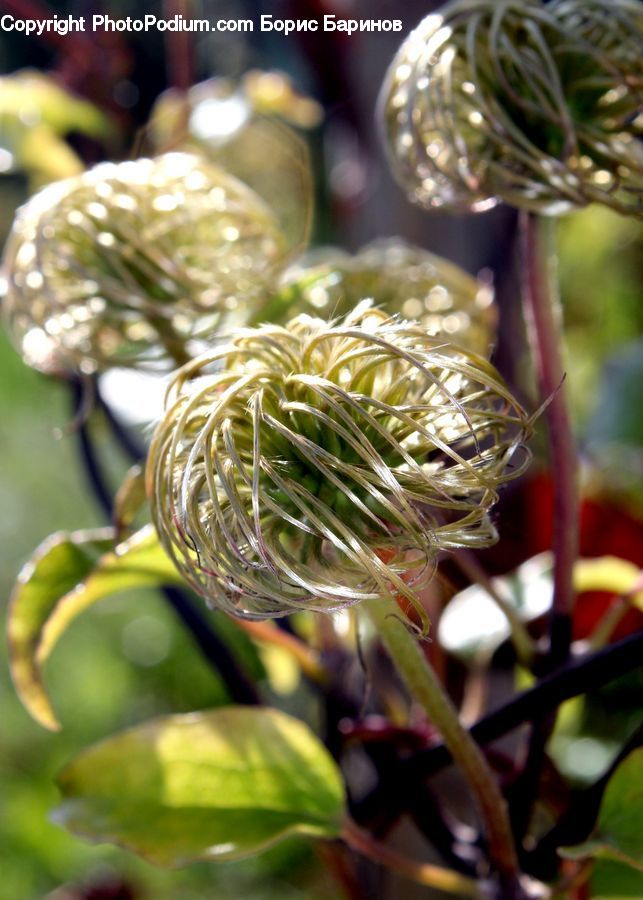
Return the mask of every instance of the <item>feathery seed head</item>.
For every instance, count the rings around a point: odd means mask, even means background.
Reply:
[[[354,256],[337,249],[330,249],[305,256],[301,262],[293,265],[283,273],[280,290],[261,313],[270,321],[275,321],[270,314],[273,309],[278,313],[283,309],[289,318],[301,313],[327,318],[345,315],[366,298],[390,314],[401,314],[404,318],[417,320],[429,334],[458,344],[483,355],[488,355],[495,333],[495,312],[492,286],[479,281],[451,262],[396,238],[375,241],[364,247]]]
[[[380,102],[393,172],[412,198],[424,207],[482,211],[500,202],[554,216],[596,201],[625,214],[640,215],[643,209],[643,5],[637,0],[499,0],[452,0],[436,13],[428,16],[402,44],[386,76]]]
[[[51,185],[32,198],[17,215],[4,257],[9,289],[4,305],[10,329],[28,363],[47,369],[41,350],[53,347],[58,367],[89,372],[115,366],[167,368],[192,357],[200,339],[225,322],[245,320],[283,259],[283,241],[273,218],[261,200],[245,185],[193,155],[174,153],[151,159],[99,165],[81,175]]]
[[[229,343],[187,364],[173,376],[164,417],[155,433],[148,460],[147,483],[153,518],[162,542],[189,583],[214,606],[241,616],[272,617],[303,609],[333,610],[378,595],[402,596],[418,608],[416,590],[430,577],[438,552],[453,547],[490,545],[496,536],[488,514],[497,497],[498,487],[525,466],[510,462],[529,430],[525,415],[494,368],[480,356],[431,338],[418,324],[395,319],[365,303],[343,319],[330,324],[303,314],[283,327],[269,325],[237,331]]]

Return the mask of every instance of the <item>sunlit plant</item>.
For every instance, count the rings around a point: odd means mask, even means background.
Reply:
[[[55,534],[41,545],[17,578],[7,617],[11,672],[20,698],[34,719],[51,730],[61,727],[45,688],[43,667],[69,624],[92,604],[119,591],[159,587],[229,691],[231,706],[139,724],[79,754],[58,777],[62,798],[55,820],[86,840],[113,842],[163,866],[241,858],[294,835],[319,840],[344,889],[356,894],[350,860],[339,843],[429,888],[479,900],[563,896],[587,879],[592,857],[603,856],[640,868],[640,822],[628,801],[643,762],[640,731],[633,734],[578,806],[588,813],[577,823],[574,802],[549,830],[535,813],[554,713],[563,701],[633,670],[640,660],[640,637],[600,650],[615,626],[610,615],[593,638],[598,651],[570,661],[574,591],[606,588],[643,609],[638,568],[618,558],[577,561],[576,456],[562,390],[559,323],[535,213],[558,214],[596,200],[630,216],[640,211],[640,3],[598,0],[456,0],[426,19],[403,44],[385,80],[381,109],[393,169],[411,197],[430,209],[482,211],[502,200],[523,210],[525,305],[548,423],[557,491],[555,557],[529,561],[510,578],[490,580],[470,550],[489,547],[499,539],[493,517],[501,487],[525,471],[533,420],[490,360],[496,327],[491,288],[439,257],[395,239],[370,245],[354,255],[329,250],[286,267],[308,226],[308,154],[300,139],[290,134],[268,166],[263,114],[306,126],[318,108],[295,93],[286,77],[264,72],[241,83],[211,82],[165,96],[147,133],[154,143],[198,150],[99,166],[46,188],[19,211],[6,251],[6,321],[27,363],[49,373],[66,373],[74,391],[114,365],[173,372],[149,448],[141,449],[96,390],[105,425],[135,463],[114,500],[83,415],[77,422],[87,475],[115,527]],[[508,638],[519,662],[538,683],[467,728],[432,660],[464,648],[458,626],[484,592],[496,616],[467,630],[463,660],[471,663],[476,696],[493,653]],[[252,646],[284,653],[304,679],[308,724],[272,707],[219,631],[224,615]],[[477,829],[470,840],[426,785],[450,761],[457,765]],[[380,835],[407,813],[446,865],[434,865],[393,849]],[[528,722],[530,745],[510,758],[481,748]],[[480,584],[455,601],[445,560]],[[551,580],[551,620],[543,649],[529,630],[547,607]],[[441,599],[453,600],[439,629],[430,621]],[[339,766],[350,743],[358,765]],[[295,612],[294,625],[267,622]],[[582,861],[562,870],[560,854]],[[207,121],[216,106],[229,117]],[[539,603],[521,601],[535,587]]]
[[[259,321],[288,319],[301,312],[325,318],[342,316],[352,311],[359,302],[367,298],[390,314],[398,314],[407,319],[416,320],[429,335],[463,346],[487,357],[494,343],[496,319],[492,284],[475,278],[448,260],[399,239],[381,239],[368,244],[353,255],[337,249],[318,250],[307,254],[287,269],[280,278],[278,290],[256,317]]]
[[[637,215],[642,211],[643,174],[642,123],[643,71],[640,48],[643,37],[643,11],[638,0],[559,0],[454,0],[422,21],[403,43],[388,72],[381,99],[387,143],[393,171],[415,201],[429,208],[484,210],[501,201],[539,213],[558,214],[596,201],[623,213]]]
[[[268,325],[237,333],[229,344],[205,354],[178,371],[171,382],[165,415],[154,436],[148,461],[148,485],[153,519],[163,543],[190,584],[216,606],[241,615],[274,616],[300,609],[331,609],[380,596],[404,596],[423,614],[415,591],[432,575],[439,552],[453,547],[490,545],[497,537],[488,515],[502,483],[522,470],[512,459],[528,428],[525,414],[493,368],[481,358],[455,346],[441,344],[416,323],[392,319],[366,303],[332,325],[304,314],[282,327]]]
[[[101,164],[78,176],[54,183],[33,197],[18,213],[4,256],[9,285],[3,306],[10,331],[28,363],[42,369],[58,368],[89,373],[115,366],[170,368],[190,358],[202,339],[220,327],[245,320],[284,261],[284,241],[272,213],[246,185],[194,155],[173,153],[150,159]]]

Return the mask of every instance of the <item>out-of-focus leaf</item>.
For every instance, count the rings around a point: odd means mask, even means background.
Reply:
[[[641,838],[643,834],[643,748],[639,748],[628,755],[615,771],[610,780],[604,793],[595,830],[591,838],[582,844],[561,849],[560,854],[568,858],[581,859],[589,857],[610,859],[630,866],[643,873],[643,842]]]
[[[38,185],[80,174],[85,168],[81,160],[66,142],[62,140],[48,127],[44,125],[34,127],[25,133],[20,143],[17,155],[21,167],[28,172],[32,173]]]
[[[643,340],[621,349],[618,356],[611,358],[606,365],[595,411],[586,429],[586,435],[591,447],[617,443],[626,444],[638,449],[640,455],[643,448],[643,426],[640,415],[635,414],[643,405]]]
[[[19,695],[31,715],[45,727],[56,730],[59,726],[43,685],[42,667],[62,634],[79,614],[98,601],[121,591],[183,582],[177,571],[161,547],[152,526],[147,526],[109,552],[105,552],[113,543],[113,531],[105,530],[96,533],[80,533],[57,535],[39,548],[32,561],[22,571],[13,595],[9,620],[9,636],[12,653],[12,673]]]
[[[108,121],[101,111],[94,105],[71,94],[46,75],[36,71],[26,69],[0,78],[0,116],[14,117],[20,119],[29,127],[42,123],[61,136],[74,130],[93,137],[102,137],[108,131]]]
[[[511,630],[507,618],[481,585],[472,585],[456,595],[447,606],[439,623],[438,636],[443,648],[466,661],[481,654],[492,653],[510,636]],[[525,623],[545,614],[551,605],[553,591],[552,570],[552,557],[550,553],[544,553],[530,559],[510,574],[492,579],[493,587],[503,600],[512,606]],[[636,591],[642,577],[639,568],[632,563],[613,556],[578,560],[574,568],[574,589],[579,593],[590,591],[606,591],[619,595],[632,593],[632,604],[643,610],[643,591]]]
[[[509,623],[505,615],[481,585],[473,585],[459,593],[449,602],[440,620],[437,636],[443,648],[466,661],[483,654],[493,653],[511,634]],[[552,558],[550,553],[543,553],[529,560],[509,575],[492,579],[493,586],[504,601],[514,607],[521,619],[526,622],[542,616],[551,605],[552,593]]]
[[[590,895],[593,900],[639,900],[643,895],[643,873],[628,866],[616,863],[610,860],[597,860],[592,871],[590,886]]]
[[[605,591],[625,596],[630,595],[631,601],[639,610],[643,611],[643,589],[640,590],[643,573],[636,565],[628,561],[612,556],[599,557],[601,558],[580,560],[576,565],[574,571],[574,587],[580,593],[587,591]]]
[[[612,492],[622,492],[636,501],[639,508],[643,502],[643,492],[641,488],[641,474],[643,470],[643,422],[640,412],[643,405],[643,341],[639,341],[620,349],[618,355],[608,360],[603,373],[594,410],[586,428],[585,441],[588,453]]]
[[[259,656],[264,666],[271,687],[277,694],[284,695],[292,694],[300,683],[301,671],[297,662],[293,656],[283,648],[278,646],[266,644],[259,647]]]
[[[63,532],[52,535],[36,551],[20,572],[10,602],[7,624],[11,670],[16,689],[22,701],[33,717],[46,727],[53,729],[59,727],[43,687],[40,669],[35,662],[35,653],[42,634],[43,627],[59,600],[70,591],[89,574],[102,554],[113,545],[113,533],[110,528],[91,531]]]
[[[58,781],[65,800],[55,813],[55,820],[75,834],[92,842],[111,842],[131,850],[161,866],[180,866],[199,859],[224,860],[255,854],[286,837],[295,834],[319,838],[333,838],[339,835],[345,800],[340,772],[325,748],[305,724],[277,710],[265,708],[229,707],[207,712],[165,717],[116,735],[81,754],[61,774]]]
[[[64,139],[68,133],[77,132],[97,139],[105,137],[109,130],[108,120],[99,109],[92,104],[72,95],[50,78],[35,71],[26,70],[0,77],[0,147],[10,154],[14,167],[24,170],[32,177],[32,187],[37,188],[51,181],[72,176],[83,171],[83,163]]]

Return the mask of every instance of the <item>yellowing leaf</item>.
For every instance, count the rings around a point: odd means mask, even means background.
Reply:
[[[42,629],[59,599],[73,589],[92,569],[101,555],[113,544],[113,533],[110,528],[91,531],[61,532],[53,535],[43,542],[20,572],[10,602],[7,623],[11,673],[18,694],[31,715],[45,727],[55,729],[58,724],[44,689],[40,669],[35,662],[35,652],[41,637]]]
[[[60,533],[47,540],[21,572],[12,596],[8,624],[12,676],[19,696],[30,714],[45,727],[56,730],[59,726],[43,684],[42,667],[62,634],[79,614],[98,601],[121,591],[176,583],[183,584],[179,574],[159,544],[154,530],[149,525],[112,550],[114,534],[111,529],[89,532]]]
[[[577,592],[596,591],[606,591],[621,595],[627,595],[632,593],[631,602],[643,612],[643,572],[634,563],[612,556],[605,556],[594,559],[584,559],[577,562],[574,568],[574,586]]]
[[[228,707],[213,711],[164,717],[114,736],[81,754],[60,775],[59,784],[64,800],[54,819],[76,835],[92,842],[111,842],[128,849],[161,866],[182,866],[199,859],[220,860],[233,859],[257,853],[291,834],[330,839],[339,836],[346,798],[339,769],[322,744],[305,724],[277,710],[252,707]]]

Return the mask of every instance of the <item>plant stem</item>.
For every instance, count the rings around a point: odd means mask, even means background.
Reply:
[[[643,631],[624,639],[598,652],[574,662],[544,678],[533,687],[483,718],[470,729],[470,736],[480,744],[490,743],[524,723],[544,715],[572,697],[599,689],[614,680],[639,668],[643,657]],[[451,753],[445,744],[419,752],[400,764],[420,777],[428,777],[448,765],[451,760]]]
[[[521,212],[520,217],[524,311],[528,338],[540,389],[541,401],[548,402],[546,412],[550,468],[554,491],[553,547],[554,552],[553,597],[550,621],[550,641],[546,664],[550,671],[567,663],[570,651],[574,602],[573,567],[578,555],[578,514],[577,453],[566,397],[563,357],[563,318],[555,272],[556,258],[554,249],[552,221],[532,213]],[[545,749],[555,723],[555,713],[534,721],[524,769],[512,788],[512,819],[517,838],[521,839],[530,823],[545,756]]]
[[[472,858],[465,859],[456,852],[457,841],[450,824],[443,812],[437,799],[423,780],[405,776],[405,771],[400,769],[400,755],[393,732],[386,741],[365,743],[362,748],[376,770],[378,790],[350,804],[350,811],[355,822],[380,838],[387,833],[406,811],[411,816],[416,827],[446,864],[462,874],[473,877],[476,873],[476,865]]]
[[[179,588],[166,586],[162,590],[163,595],[182,623],[188,630],[199,647],[204,657],[212,668],[216,669],[224,682],[233,702],[241,704],[256,705],[261,703],[257,690],[252,682],[241,669],[223,641],[209,625],[202,614],[195,606],[186,592]]]
[[[588,787],[574,790],[567,808],[550,830],[543,835],[534,849],[525,856],[530,871],[548,881],[553,880],[556,876],[560,859],[557,852],[559,847],[578,844],[587,840],[594,829],[605,790],[615,770],[630,753],[643,745],[643,725],[640,725],[634,732],[598,780]]]
[[[550,220],[523,211],[520,220],[523,284],[523,299],[528,338],[539,382],[541,400],[550,402],[545,413],[547,421],[551,471],[554,487],[554,588],[550,634],[549,660],[552,667],[564,664],[568,657],[571,640],[571,619],[574,605],[573,566],[578,554],[578,516],[577,453],[563,382],[565,376],[562,355],[562,313],[554,273],[553,226]]]
[[[318,841],[315,845],[316,852],[336,880],[347,900],[369,900],[364,887],[357,875],[352,864],[351,855],[347,845],[339,840],[335,841]]]
[[[641,574],[632,589],[626,593],[619,595],[600,621],[589,639],[589,646],[596,651],[606,645],[623,619],[634,606],[633,599],[643,588],[643,574]]]
[[[342,838],[353,849],[375,862],[427,887],[469,898],[480,898],[480,892],[476,881],[453,871],[431,864],[418,862],[402,855],[375,839],[350,819],[347,819],[342,830]]]
[[[169,359],[173,361],[174,365],[178,368],[191,361],[191,357],[186,350],[183,341],[174,333],[163,316],[148,314],[147,319],[148,323],[156,330],[158,339],[165,350]]]
[[[104,516],[111,521],[113,506],[113,498],[100,464],[91,437],[89,423],[85,409],[85,384],[80,380],[73,379],[69,383],[70,387],[72,410],[75,421],[72,431],[77,438],[77,446],[85,475],[92,493]]]
[[[166,75],[168,84],[184,93],[192,86],[193,80],[193,52],[191,46],[190,33],[181,31],[168,31],[166,37],[165,57],[167,70]],[[166,18],[170,19],[177,15],[187,19],[191,18],[192,12],[190,0],[163,0],[163,10]]]
[[[455,762],[459,765],[480,808],[486,829],[490,858],[500,874],[511,884],[518,881],[518,864],[505,801],[481,750],[458,719],[458,714],[420,648],[416,639],[400,619],[397,608],[392,602],[384,599],[376,599],[363,604],[375,628],[414,699],[421,704],[430,720],[438,729]]]

